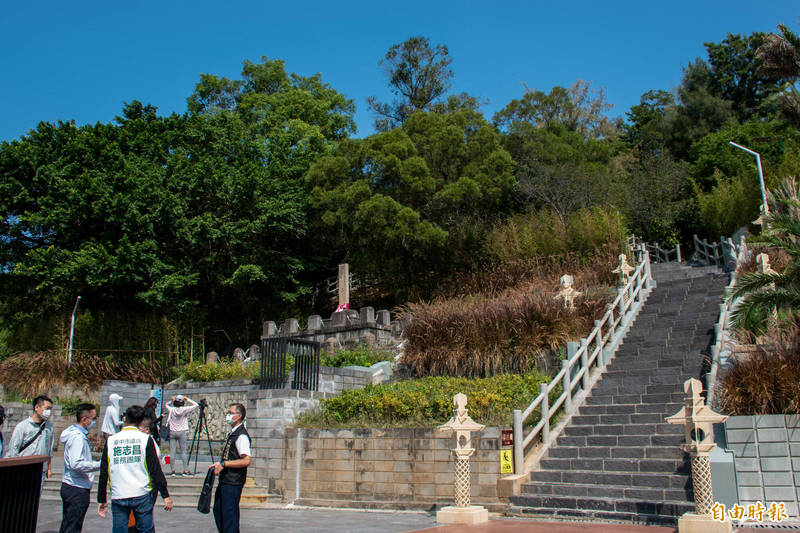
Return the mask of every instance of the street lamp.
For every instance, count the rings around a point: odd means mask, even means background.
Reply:
[[[729,144],[742,150],[756,157],[758,173],[759,177],[761,190],[762,200],[762,207],[764,215],[769,214],[769,210],[766,196],[766,192],[760,156],[760,154],[736,143],[732,141],[729,141]]]
[[[72,355],[73,341],[74,330],[76,313],[79,302],[82,296],[78,295],[73,309],[72,316],[70,333],[68,353],[68,366],[71,366]]]

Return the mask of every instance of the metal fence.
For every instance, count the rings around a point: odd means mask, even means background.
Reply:
[[[294,358],[294,378],[291,383],[291,389],[308,390],[318,390],[320,359],[319,361],[320,344],[315,342],[287,337],[272,337],[262,339],[261,354],[262,354],[260,384],[260,389],[279,389],[284,387],[288,377],[287,359],[289,355]]]

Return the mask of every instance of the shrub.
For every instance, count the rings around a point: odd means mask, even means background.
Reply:
[[[401,361],[409,366],[416,376],[443,375],[483,377],[506,372],[527,372],[547,352],[590,333],[594,320],[601,317],[613,296],[610,291],[597,287],[597,282],[615,278],[611,272],[617,260],[606,250],[591,266],[573,264],[578,270],[551,267],[526,269],[522,264],[517,271],[517,284],[511,288],[497,289],[513,282],[510,269],[501,267],[495,283],[485,283],[486,292],[450,298],[439,298],[431,302],[411,303],[401,308],[401,317],[410,319],[405,331],[408,342]],[[559,276],[566,272],[573,274],[576,288],[584,293],[576,299],[574,309],[568,309],[562,300],[555,300]],[[543,276],[530,280],[529,275]]]
[[[230,361],[220,361],[214,364],[207,364],[197,361],[181,367],[180,372],[181,377],[186,380],[198,382],[206,382],[224,380],[247,379],[258,379],[260,376],[260,363],[251,364],[245,367],[239,360],[232,360]]]
[[[368,385],[362,389],[344,391],[340,395],[322,400],[319,412],[301,415],[296,423],[301,426],[321,425],[325,426],[372,427],[401,426],[428,426],[441,424],[453,416],[453,396],[460,392],[466,394],[470,416],[478,422],[489,425],[507,425],[511,423],[514,409],[524,408],[535,399],[539,391],[539,384],[548,382],[550,378],[534,372],[526,374],[505,374],[483,379],[476,379],[445,377],[429,377],[385,385]],[[554,390],[551,400],[555,399],[560,392]]]
[[[88,401],[78,397],[56,397],[53,402],[62,406],[62,416],[69,415],[75,415],[77,406],[84,403],[92,403]],[[100,410],[99,407],[95,404],[95,409],[99,415]]]
[[[800,356],[800,328],[795,320],[793,329],[787,333],[773,333],[775,342],[768,345],[761,345],[756,353],[747,359],[734,361],[730,369],[721,375],[719,380],[720,402],[722,410],[729,415],[782,414],[793,414],[800,413]]]
[[[695,190],[700,210],[700,218],[709,237],[715,239],[721,236],[731,235],[743,226],[747,226],[758,216],[760,197],[758,182],[751,178],[743,178],[739,176],[728,178],[717,174],[716,179],[717,183],[710,192],[704,192],[695,183]]]
[[[551,256],[564,256],[575,254],[581,257],[592,257],[597,249],[609,244],[620,246],[624,243],[627,235],[621,216],[616,210],[594,207],[590,209],[582,209],[562,217],[552,210],[532,211],[526,214],[517,215],[498,225],[491,231],[487,239],[487,248],[490,254],[501,263],[509,263]]]
[[[60,351],[48,351],[36,353],[20,353],[0,362],[0,374],[3,384],[24,397],[33,397],[40,391],[53,384],[73,384],[83,387],[100,387],[103,381],[110,378],[134,382],[157,383],[163,378],[162,368],[158,360],[150,361],[142,359],[113,360],[113,358],[103,358],[96,355],[77,352],[73,352],[72,365],[68,366],[64,353]]]
[[[341,349],[330,355],[323,355],[319,363],[324,366],[334,367],[357,366],[363,366],[368,367],[379,362],[394,360],[394,355],[389,351],[363,345],[351,350],[345,349]]]

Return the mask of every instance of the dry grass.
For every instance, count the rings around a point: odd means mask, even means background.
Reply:
[[[800,325],[796,321],[789,331],[780,332],[772,331],[765,343],[758,346],[758,351],[746,359],[735,361],[730,369],[721,375],[719,383],[721,408],[728,415],[782,414],[793,414],[800,413]]]
[[[145,361],[139,359],[121,362],[113,362],[98,356],[77,352],[73,353],[72,365],[68,367],[63,351],[46,351],[35,353],[18,353],[0,363],[0,374],[3,384],[9,389],[24,397],[32,397],[54,384],[72,384],[83,387],[98,387],[102,385],[103,380],[110,379],[138,382],[158,383],[161,377],[161,366],[158,361]]]
[[[792,260],[791,256],[785,251],[773,248],[759,249],[750,255],[747,260],[738,266],[737,271],[737,276],[741,276],[758,271],[758,264],[756,257],[761,253],[766,253],[769,257],[769,261],[771,268],[777,272],[782,272],[785,268]]]
[[[418,376],[455,376],[484,377],[506,372],[526,372],[551,351],[590,333],[595,319],[601,317],[612,297],[611,292],[603,288],[613,285],[614,276],[610,274],[616,260],[612,249],[605,249],[591,265],[581,265],[579,261],[567,259],[561,264],[540,261],[526,264],[506,265],[466,279],[462,288],[467,294],[451,298],[438,298],[431,302],[411,303],[400,308],[402,317],[410,319],[405,334],[408,341],[402,361]],[[555,295],[559,288],[558,278],[565,273],[573,274],[576,287],[584,294],[576,299],[574,309],[569,309]]]

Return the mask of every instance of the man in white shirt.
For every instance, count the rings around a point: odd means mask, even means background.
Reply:
[[[62,520],[59,533],[79,533],[82,529],[85,515],[90,503],[90,492],[94,479],[94,473],[100,469],[100,461],[93,460],[88,436],[89,430],[93,428],[96,423],[96,410],[94,405],[86,403],[76,406],[76,424],[67,428],[61,433],[60,440],[64,445],[64,471],[60,493],[62,500]]]
[[[5,457],[15,457],[37,455],[45,455],[51,458],[53,449],[53,425],[48,421],[52,412],[52,401],[48,396],[40,395],[32,401],[33,412],[30,417],[18,423],[6,448]],[[51,478],[51,460],[43,464],[42,488],[45,478]]]
[[[220,533],[239,533],[239,504],[243,488],[246,481],[247,469],[251,462],[250,437],[244,425],[246,410],[242,403],[232,403],[225,418],[231,429],[222,453],[220,462],[210,466],[220,478],[215,494],[213,512],[217,528]]]

